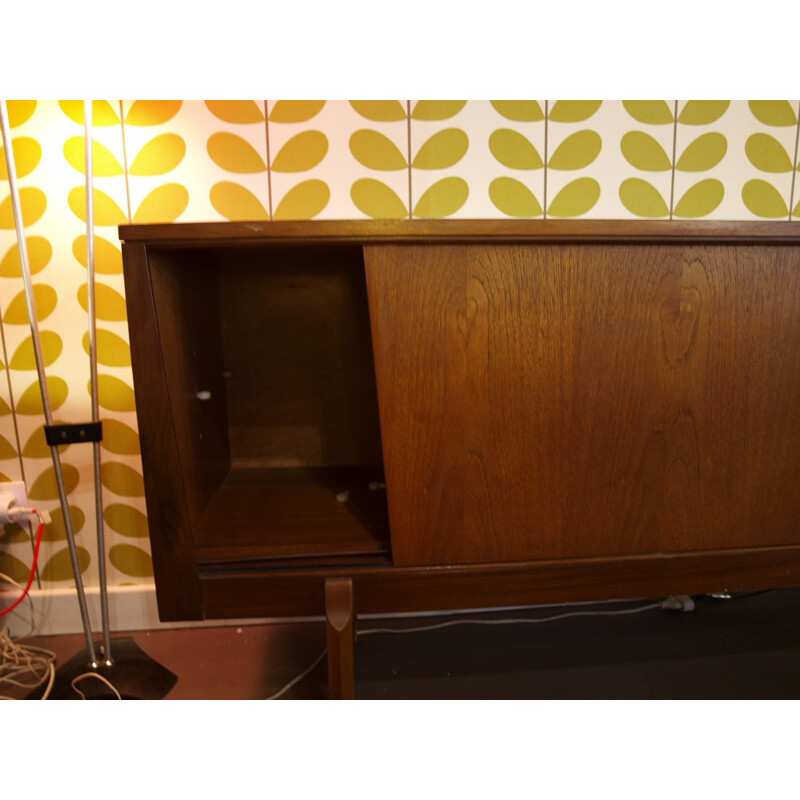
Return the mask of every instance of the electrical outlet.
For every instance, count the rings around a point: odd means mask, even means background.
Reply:
[[[16,517],[13,512],[13,507],[23,508],[27,508],[28,501],[25,483],[21,481],[9,481],[5,482],[0,482],[0,524],[16,521]]]

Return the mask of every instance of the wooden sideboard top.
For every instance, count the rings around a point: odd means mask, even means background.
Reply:
[[[143,242],[157,246],[212,246],[234,242],[250,244],[269,243],[346,243],[357,244],[413,242],[545,242],[574,241],[611,243],[618,242],[690,242],[799,244],[800,240],[800,222],[747,221],[585,220],[485,220],[448,219],[444,220],[402,220],[203,222],[123,225],[119,227],[120,240],[126,242]]]

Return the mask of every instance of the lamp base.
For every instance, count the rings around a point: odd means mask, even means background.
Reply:
[[[91,661],[87,648],[80,652],[56,670],[55,679],[48,698],[62,700],[83,699],[72,685],[74,679],[86,673],[96,673],[112,683],[123,699],[140,699],[144,700],[163,699],[177,683],[177,676],[147,655],[131,638],[113,639],[112,662],[110,667],[103,665],[93,670],[90,665]],[[117,699],[115,694],[102,680],[84,679],[77,684],[86,699],[95,700]],[[44,693],[45,688],[40,686],[25,699],[40,699]],[[96,646],[98,658],[103,658],[102,646]]]

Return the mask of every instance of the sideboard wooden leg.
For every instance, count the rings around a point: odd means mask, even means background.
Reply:
[[[336,578],[325,580],[325,592],[327,656],[330,699],[354,699],[354,656],[355,622],[352,579],[348,578]]]

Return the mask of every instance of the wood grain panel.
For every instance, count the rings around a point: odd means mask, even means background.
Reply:
[[[164,620],[203,619],[198,568],[191,535],[190,519],[172,412],[170,405],[161,342],[157,324],[146,247],[140,244],[124,244],[122,248],[135,394],[155,580],[160,618]]]
[[[367,246],[366,259],[381,410],[394,562],[400,565],[462,564],[743,547],[800,542],[800,495],[792,490],[800,478],[800,259],[795,250],[761,245],[488,245]]]

